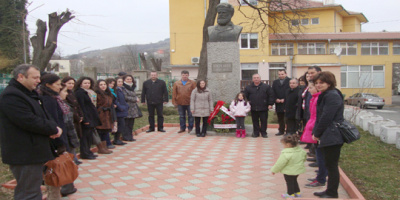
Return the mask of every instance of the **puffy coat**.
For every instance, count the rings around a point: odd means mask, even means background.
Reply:
[[[275,173],[281,172],[282,174],[291,175],[298,175],[304,173],[306,170],[304,164],[306,160],[307,156],[305,151],[304,151],[301,147],[298,146],[291,148],[284,148],[281,152],[281,154],[274,166],[270,170]]]
[[[250,103],[252,112],[253,111],[268,111],[268,106],[271,105],[271,107],[274,103],[274,95],[272,90],[270,86],[266,84],[261,82],[257,87],[254,83],[252,83],[246,87],[244,92],[245,92],[246,97]]]
[[[112,119],[112,115],[111,115],[113,103],[113,97],[106,94],[103,94],[97,93],[97,110],[101,123],[101,125],[100,126],[96,126],[96,129],[112,129],[114,121]]]
[[[140,117],[139,112],[139,108],[137,104],[137,100],[138,98],[133,88],[125,84],[124,83],[124,87],[121,88],[123,93],[125,97],[125,101],[126,101],[129,107],[128,114],[126,117],[127,118],[136,118]]]
[[[247,116],[247,113],[250,112],[251,108],[250,104],[248,101],[245,106],[245,103],[243,99],[242,101],[238,101],[238,102],[235,106],[235,101],[232,101],[229,108],[230,108],[230,112],[236,117],[236,116],[240,117],[244,117]]]
[[[335,125],[335,122],[340,122],[344,120],[343,114],[344,110],[344,105],[342,93],[339,90],[336,89],[332,90],[328,90],[320,94],[318,98],[317,105],[317,116],[315,124],[313,131],[313,135],[320,139],[319,147],[323,147],[336,145],[340,145],[344,143],[343,139],[338,129]]]
[[[165,81],[158,79],[154,82],[150,79],[143,82],[143,84],[141,98],[141,102],[144,103],[146,99],[147,103],[148,104],[159,104],[164,102],[168,102],[168,93]]]
[[[286,77],[283,82],[283,84],[281,84],[279,79],[273,81],[272,88],[275,97],[274,101],[274,103],[276,99],[285,99],[286,95],[286,91],[291,87],[289,86],[290,78],[288,77]],[[275,103],[275,106],[276,112],[284,112],[284,103]]]
[[[42,101],[36,91],[30,91],[20,83],[14,79],[11,79],[8,86],[6,88],[0,95],[0,132],[1,152],[2,162],[11,165],[19,165],[42,164],[50,160],[54,159],[50,145],[50,136],[58,133],[56,122],[50,119],[50,117],[43,107]]]
[[[188,80],[184,86],[181,80],[180,81],[176,81],[173,86],[172,101],[173,105],[190,105],[190,99],[192,91],[196,88],[196,82],[192,80]]]
[[[197,89],[194,89],[191,94],[190,110],[195,112],[192,115],[195,117],[208,117],[213,110],[213,102],[211,92],[208,88],[204,88],[206,89],[203,92],[199,93]]]
[[[117,117],[127,117],[128,115],[129,106],[126,101],[125,98],[125,96],[123,90],[125,88],[117,87],[115,90],[115,92],[117,96],[114,102],[118,106],[115,108]]]

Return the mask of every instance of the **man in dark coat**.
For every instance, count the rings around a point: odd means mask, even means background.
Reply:
[[[155,109],[157,112],[157,124],[159,132],[166,132],[163,128],[164,117],[163,116],[163,102],[164,104],[168,103],[168,93],[165,81],[158,79],[157,71],[152,71],[150,74],[150,79],[144,82],[142,88],[141,101],[143,105],[147,102],[149,117],[148,117],[150,128],[145,132],[151,132],[155,131],[155,122],[154,115]]]
[[[285,101],[284,100],[285,108],[284,106],[285,112],[285,119],[287,130],[287,134],[296,134],[297,127],[296,118],[296,114],[298,103],[298,92],[299,94],[298,80],[294,78],[290,80],[290,88],[286,90]]]
[[[9,84],[0,96],[0,127],[2,162],[9,165],[14,177],[18,183],[14,192],[14,199],[18,200],[23,199],[30,199],[41,200],[42,196],[40,187],[43,179],[42,175],[44,163],[54,158],[50,145],[50,138],[57,138],[61,136],[62,131],[55,122],[51,120],[43,107],[41,99],[35,89],[40,81],[40,72],[36,66],[24,64],[16,67],[13,72],[13,79],[10,80]]]
[[[259,137],[260,133],[263,138],[267,138],[267,131],[266,133],[267,126],[268,114],[268,110],[271,109],[274,102],[274,96],[272,90],[270,86],[266,84],[261,82],[260,74],[254,74],[252,77],[253,82],[245,88],[244,92],[246,97],[250,101],[251,109],[251,113],[253,125],[253,132],[252,137]],[[259,125],[261,121],[261,126]]]
[[[276,134],[277,136],[282,135],[285,133],[285,123],[284,116],[285,118],[284,104],[284,100],[286,96],[286,92],[289,88],[289,84],[290,78],[287,77],[287,75],[286,70],[282,69],[283,70],[278,70],[278,76],[279,78],[273,82],[272,87],[275,97],[275,108],[278,119],[279,127],[279,133]]]

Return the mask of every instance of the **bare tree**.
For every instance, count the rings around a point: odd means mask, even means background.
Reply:
[[[138,58],[138,53],[137,46],[135,45],[125,45],[124,48],[125,50],[123,55],[123,59],[126,60],[126,66],[128,68],[124,70],[129,71],[130,71],[139,69]]]
[[[236,0],[239,5],[238,10],[247,20],[239,24],[242,25],[246,25],[251,27],[251,29],[261,30],[261,43],[265,45],[264,39],[268,38],[268,34],[271,33],[275,34],[277,33],[288,32],[293,34],[301,32],[304,28],[300,23],[302,18],[308,14],[303,8],[310,7],[308,0],[257,0],[257,6],[251,4],[249,0]],[[216,7],[220,2],[220,0],[209,0],[209,5],[206,18],[203,27],[203,37],[202,48],[200,54],[200,59],[198,77],[196,78],[204,80],[207,79],[207,43],[209,40],[207,27],[214,25],[217,14]],[[249,6],[254,12],[246,12],[242,10],[241,2]],[[298,24],[292,22],[294,20],[298,20]]]
[[[162,63],[162,59],[158,59],[153,57],[151,58],[150,59],[151,63],[152,61],[153,66],[156,71],[161,71]]]
[[[146,60],[147,61],[144,53],[139,53],[139,54],[141,61],[141,65],[143,65],[143,69],[146,70],[150,70],[148,67]]]
[[[57,46],[57,42],[58,34],[62,26],[74,18],[76,16],[72,16],[72,14],[67,8],[66,12],[62,12],[59,16],[56,12],[49,14],[49,30],[47,38],[47,41],[45,41],[45,38],[47,30],[46,22],[42,21],[43,20],[38,19],[36,23],[37,27],[37,31],[35,36],[31,37],[31,42],[34,50],[33,53],[33,59],[32,63],[38,67],[39,67],[41,71],[45,70],[49,61],[54,53]]]

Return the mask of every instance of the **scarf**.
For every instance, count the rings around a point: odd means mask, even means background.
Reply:
[[[115,93],[113,88],[109,88],[111,92],[114,96],[114,97],[118,98],[117,97],[116,93]]]
[[[308,85],[303,92],[302,95],[302,99],[303,99],[302,104],[302,108],[304,111],[305,107],[305,97],[308,90],[308,88],[309,90]]]
[[[81,88],[84,89],[87,93],[88,91],[88,95],[90,98],[95,107],[97,106],[97,93],[95,92],[91,89],[87,89]]]
[[[55,97],[59,106],[61,109],[64,115],[68,115],[70,112],[70,108],[68,104],[67,104],[59,95]]]
[[[128,84],[125,82],[124,81],[123,87],[127,89],[127,90],[134,91],[135,88],[133,86],[133,82],[132,84]]]

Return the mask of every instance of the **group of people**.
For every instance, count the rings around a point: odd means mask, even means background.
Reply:
[[[313,188],[325,186],[327,181],[327,189],[321,192],[314,192],[314,195],[320,198],[338,198],[338,189],[340,176],[338,166],[341,148],[344,142],[339,130],[335,124],[344,120],[343,116],[344,106],[342,93],[336,87],[336,78],[330,71],[322,72],[321,68],[317,66],[311,66],[305,74],[298,79],[290,79],[285,76],[286,72],[280,71],[278,80],[274,81],[272,88],[277,88],[273,91],[282,91],[279,87],[286,84],[287,86],[280,95],[275,92],[276,96],[275,103],[283,103],[282,109],[276,108],[279,122],[279,132],[275,135],[283,135],[281,142],[284,148],[277,162],[271,169],[273,174],[280,172],[283,173],[287,186],[287,193],[281,195],[284,198],[292,198],[301,197],[299,185],[297,181],[298,175],[305,172],[304,162],[307,160],[312,161],[316,161],[318,168],[316,177],[308,179],[310,182],[304,186]],[[297,145],[300,143],[307,143],[306,148],[311,150],[307,153]],[[307,155],[316,157],[307,159]],[[286,135],[285,132],[285,124],[286,126]]]
[[[149,128],[146,132],[155,132],[155,112],[157,112],[157,131],[164,132],[163,104],[168,103],[168,94],[165,82],[158,78],[157,72],[150,72],[150,79],[144,82],[140,99],[135,93],[136,83],[133,76],[125,73],[120,73],[118,77],[95,81],[89,77],[82,77],[77,81],[71,77],[61,78],[54,74],[41,75],[38,68],[32,65],[25,64],[16,67],[13,72],[13,78],[0,96],[0,124],[2,159],[4,163],[8,164],[18,184],[15,190],[14,199],[41,199],[41,190],[43,164],[67,151],[75,155],[75,150],[80,147],[80,159],[96,159],[97,155],[90,150],[92,144],[97,145],[99,154],[111,154],[116,145],[124,145],[135,140],[132,133],[135,119],[143,116],[137,103],[147,104]],[[331,72],[323,72],[316,66],[312,66],[299,80],[288,78],[285,69],[278,72],[279,79],[274,81],[272,86],[262,82],[259,74],[253,75],[251,84],[247,86],[243,92],[238,93],[228,108],[236,120],[236,137],[243,138],[247,136],[243,121],[250,111],[253,124],[252,137],[268,137],[267,130],[268,111],[274,104],[279,123],[279,131],[276,135],[284,135],[281,141],[284,149],[275,166],[271,169],[273,173],[283,172],[287,184],[287,193],[281,196],[288,198],[301,197],[297,179],[298,175],[304,172],[305,151],[298,146],[299,136],[302,142],[310,143],[314,148],[319,169],[317,175],[308,186],[324,186],[328,175],[327,191],[313,193],[322,198],[337,198],[339,181],[338,162],[343,141],[338,130],[333,127],[335,122],[343,121],[343,97],[340,91],[336,89],[336,78]],[[194,127],[196,137],[206,137],[208,118],[214,109],[211,92],[205,80],[190,81],[188,71],[181,71],[181,79],[173,84],[172,102],[178,109],[180,117],[180,129],[177,133],[191,132]],[[53,188],[55,199],[76,192],[76,189],[72,183],[58,188]],[[81,163],[75,156],[74,160],[77,165]],[[115,134],[112,142],[110,133]],[[188,124],[185,123],[188,115]]]
[[[13,72],[13,77],[10,81],[8,87],[0,94],[0,129],[2,160],[4,164],[9,164],[13,175],[18,182],[14,194],[14,199],[42,199],[41,191],[43,167],[44,163],[55,158],[66,152],[74,154],[74,161],[77,165],[81,164],[76,155],[76,150],[79,146],[80,159],[96,159],[97,155],[91,151],[91,146],[96,144],[99,154],[111,154],[116,145],[124,145],[135,140],[132,132],[135,118],[142,117],[138,102],[147,103],[149,112],[150,131],[154,131],[154,108],[162,116],[162,102],[168,102],[167,90],[165,82],[157,78],[157,72],[151,72],[151,78],[143,83],[143,92],[140,99],[135,93],[136,83],[132,75],[121,72],[118,77],[95,81],[91,78],[83,76],[77,80],[69,76],[62,79],[57,74],[41,73],[35,65],[24,64],[16,67]],[[58,187],[48,186],[48,199],[59,199],[77,191],[73,183]],[[158,131],[163,131],[163,119],[158,117]],[[112,142],[110,134],[114,134]]]

